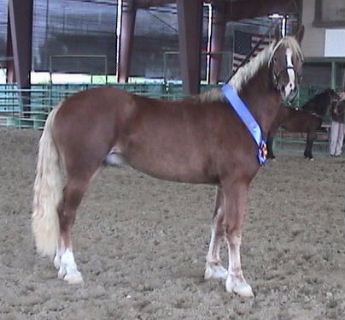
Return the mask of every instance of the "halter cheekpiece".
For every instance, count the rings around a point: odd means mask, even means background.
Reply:
[[[239,96],[233,87],[229,84],[225,84],[222,88],[222,92],[224,96],[228,102],[229,106],[233,108],[241,120],[245,125],[256,143],[258,147],[257,159],[260,165],[265,165],[267,158],[267,152],[266,141],[263,135],[262,130],[260,126],[255,119],[244,102]]]

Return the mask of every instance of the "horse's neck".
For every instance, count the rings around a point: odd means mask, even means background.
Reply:
[[[265,135],[267,136],[268,132],[272,125],[278,113],[281,102],[281,97],[279,93],[273,88],[270,82],[269,76],[269,72],[268,68],[264,66],[258,72],[252,79],[250,79],[240,92],[240,96],[247,102],[248,106],[254,117],[261,127]]]
[[[302,108],[304,110],[313,113],[313,112],[322,117],[326,114],[330,106],[330,98],[329,96],[325,96],[323,97],[319,97],[319,101],[316,100],[318,99],[314,99],[306,103]]]

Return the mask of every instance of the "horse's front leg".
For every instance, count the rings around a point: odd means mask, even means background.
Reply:
[[[220,249],[222,241],[224,234],[223,222],[224,218],[224,211],[222,207],[224,200],[222,189],[218,186],[217,191],[213,220],[213,224],[211,230],[211,238],[208,253],[206,257],[206,262],[204,278],[206,279],[226,279],[227,275],[227,270],[222,266],[221,262],[220,253]]]
[[[273,150],[273,142],[274,137],[269,134],[267,138],[267,158],[270,159],[275,159],[275,156]]]
[[[241,183],[233,183],[229,186],[224,187],[225,209],[224,215],[225,231],[225,236],[228,246],[228,252],[229,260],[228,273],[226,281],[226,290],[229,292],[233,292],[244,297],[253,297],[253,292],[251,286],[246,281],[243,275],[240,256],[241,232],[245,216],[248,194],[248,184],[240,182]]]

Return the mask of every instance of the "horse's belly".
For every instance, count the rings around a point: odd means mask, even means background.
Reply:
[[[175,152],[171,151],[167,152],[158,152],[154,147],[151,151],[150,148],[137,147],[129,150],[123,153],[123,157],[130,166],[140,171],[157,178],[172,181],[191,183],[216,183],[217,181],[216,174],[212,168],[212,164],[211,161],[207,160],[208,157],[197,152],[184,152],[181,150]]]

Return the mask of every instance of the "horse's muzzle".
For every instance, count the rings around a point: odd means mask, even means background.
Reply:
[[[285,88],[283,85],[280,90],[280,93],[283,101],[286,102],[291,103],[296,97],[298,93],[298,88],[297,86],[292,90],[290,92],[287,97],[286,95],[285,97]]]

